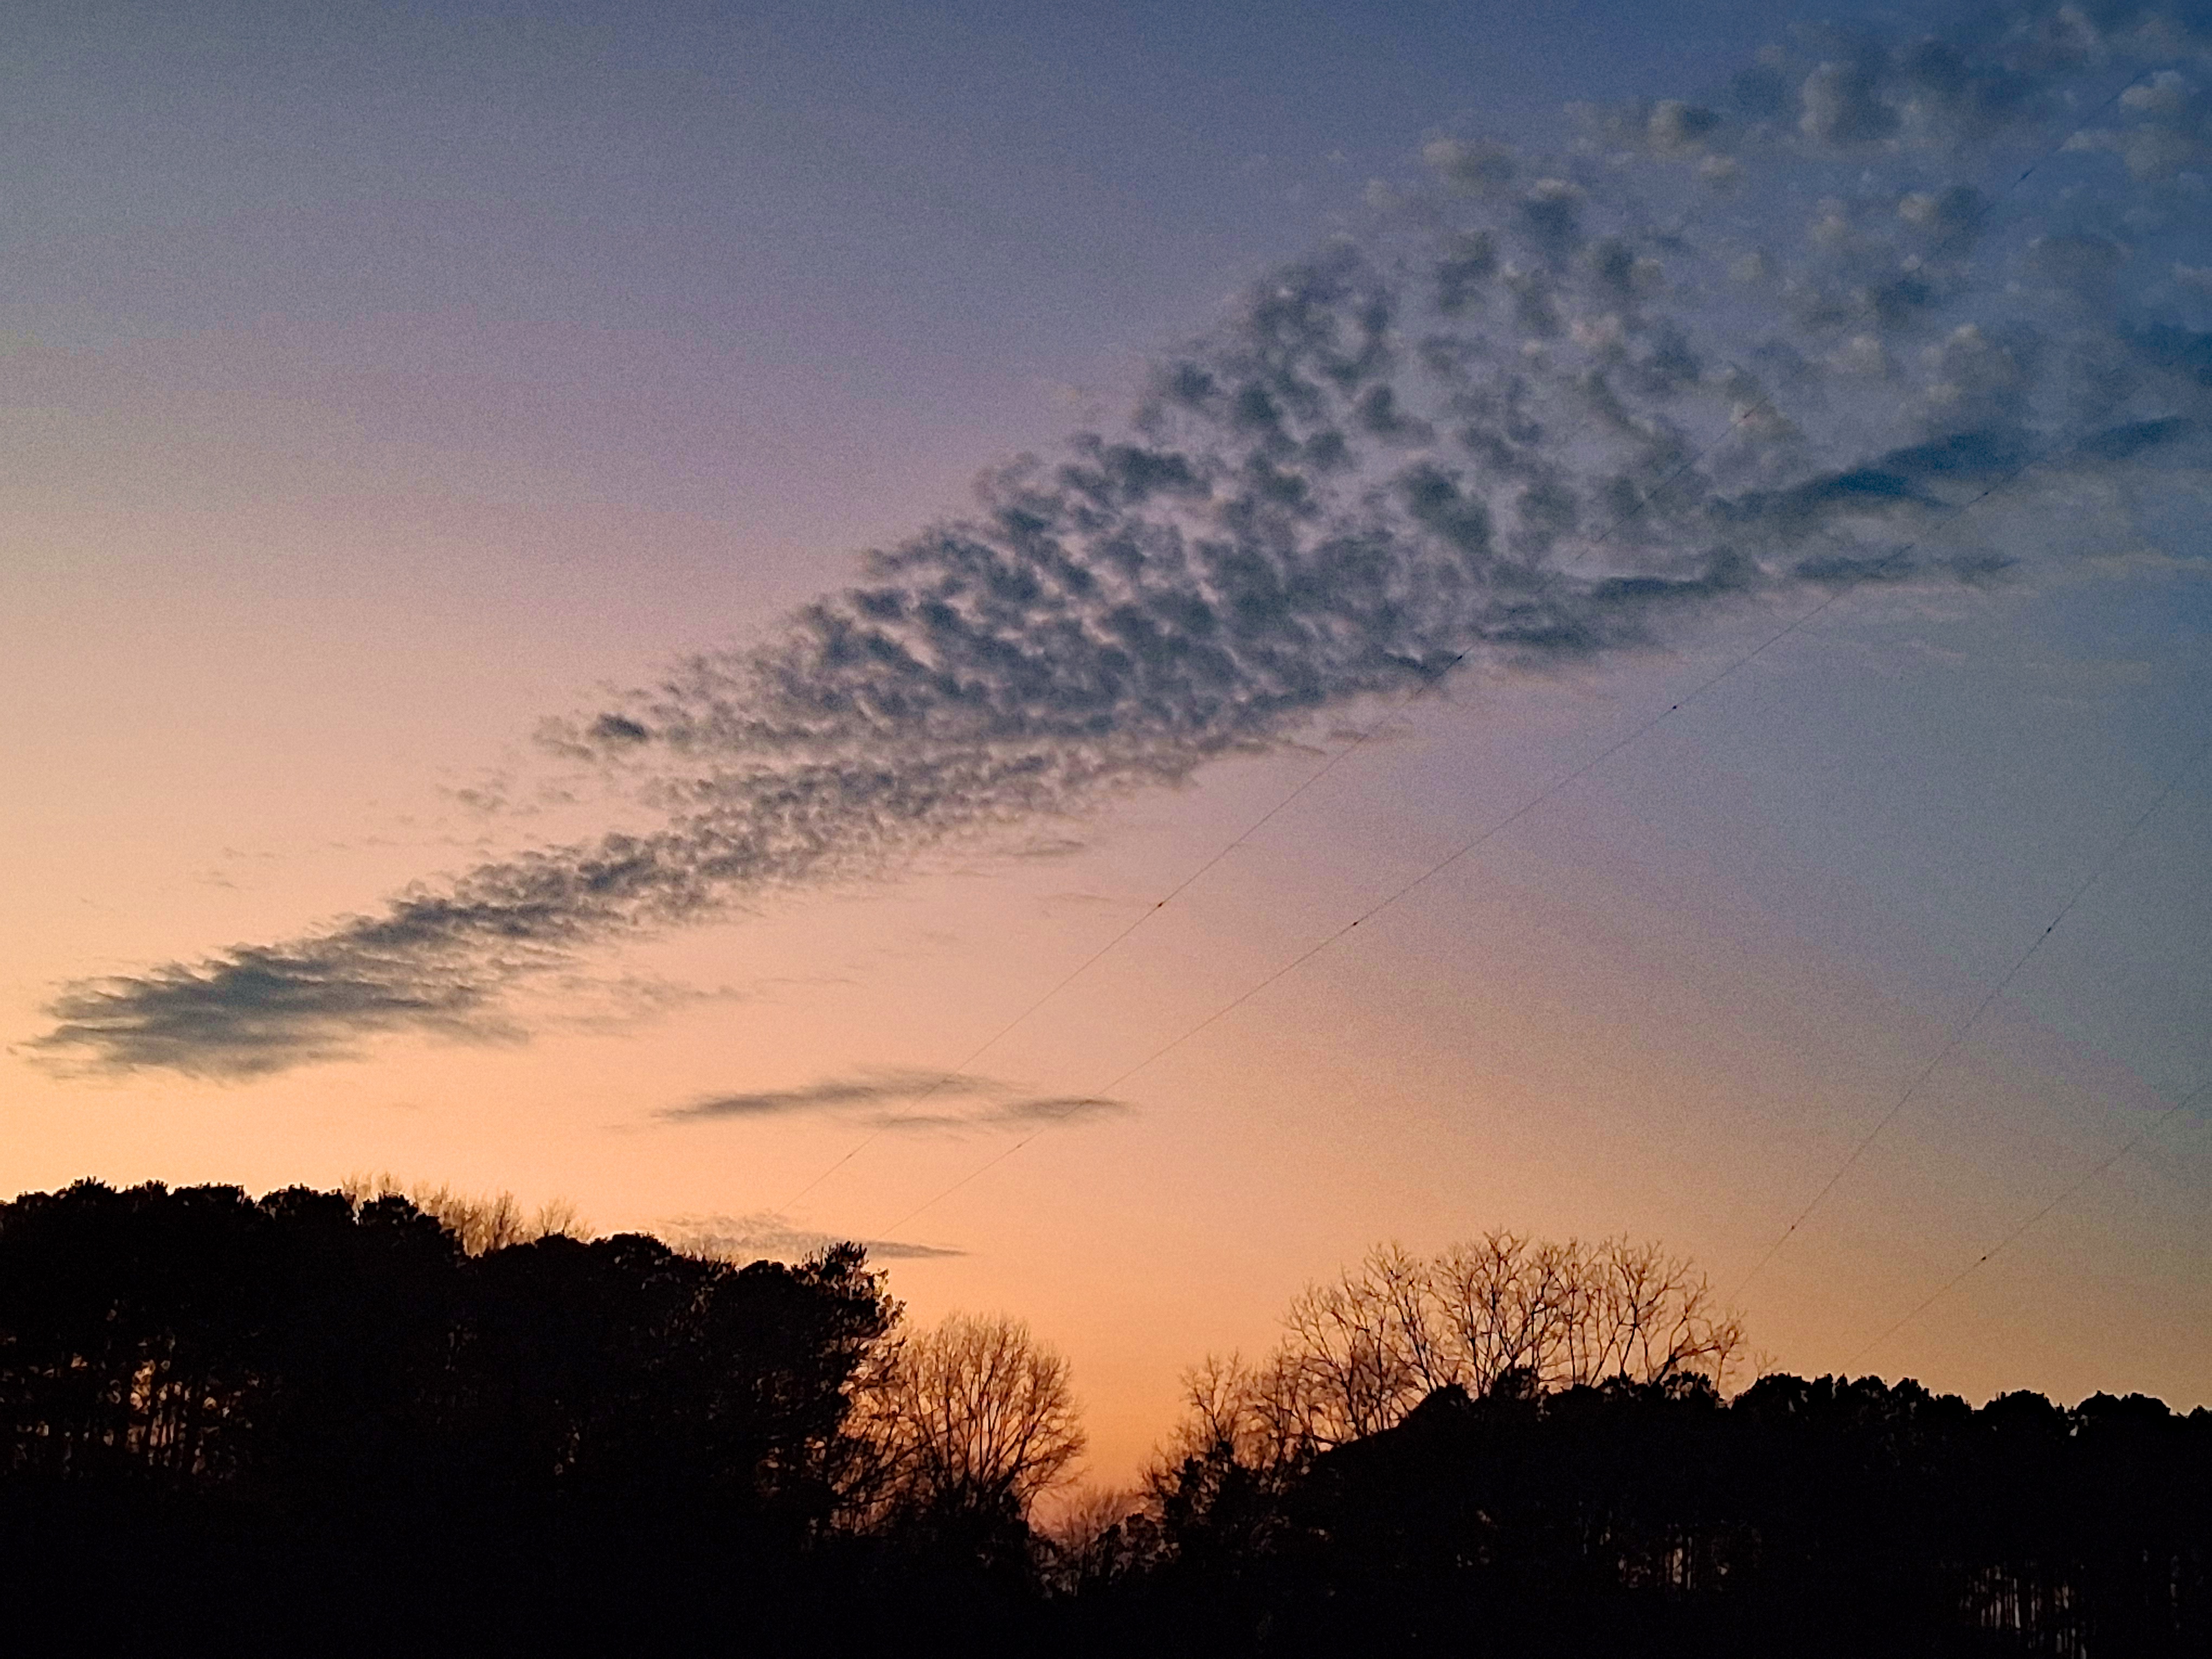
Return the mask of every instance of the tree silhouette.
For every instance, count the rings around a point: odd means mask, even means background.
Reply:
[[[527,1211],[511,1192],[470,1194],[445,1183],[404,1183],[388,1171],[371,1175],[357,1173],[341,1182],[337,1190],[356,1207],[385,1198],[403,1198],[451,1233],[465,1253],[472,1256],[556,1235],[586,1241],[591,1233],[574,1204],[560,1198],[549,1200]]]
[[[1388,1429],[1442,1387],[1484,1395],[1508,1375],[1522,1375],[1547,1390],[1620,1379],[1641,1384],[1699,1376],[1723,1388],[1741,1364],[1745,1336],[1740,1317],[1718,1307],[1704,1274],[1655,1243],[1543,1242],[1499,1229],[1426,1258],[1381,1244],[1333,1282],[1309,1286],[1285,1314],[1279,1346],[1258,1365],[1214,1358],[1188,1377],[1187,1419],[1171,1446],[1170,1462],[1231,1452],[1237,1462],[1266,1468]]]
[[[707,1261],[637,1235],[589,1239],[515,1224],[520,1207],[476,1200],[435,1214],[374,1185],[338,1192],[83,1184],[0,1205],[0,1580],[12,1639],[27,1650],[605,1652],[658,1646],[872,1656],[919,1629],[972,1653],[1437,1654],[1730,1659],[1760,1655],[2191,1658],[2212,1648],[2212,1413],[2100,1394],[2068,1411],[2035,1395],[2006,1394],[1978,1409],[1907,1381],[1765,1376],[1730,1400],[1718,1387],[1741,1337],[1686,1265],[1647,1245],[1546,1246],[1502,1233],[1426,1260],[1386,1249],[1300,1299],[1267,1362],[1212,1361],[1188,1375],[1188,1410],[1137,1504],[1074,1504],[1055,1536],[1032,1528],[1037,1497],[1066,1477],[1083,1447],[1065,1361],[1013,1319],[957,1317],[901,1341],[898,1307],[856,1245],[790,1264]]]
[[[1650,1245],[1555,1246],[1498,1233],[1428,1259],[1387,1248],[1294,1304],[1279,1349],[1260,1364],[1216,1358],[1187,1375],[1186,1415],[1150,1473],[1143,1515],[1121,1525],[1114,1571],[1091,1575],[1131,1646],[1176,1632],[1211,1654],[1859,1655],[2183,1655],[2212,1643],[2212,1412],[2179,1417],[2154,1400],[2096,1396],[2069,1412],[2033,1395],[2005,1395],[1979,1410],[1910,1382],[1770,1376],[1723,1399],[1743,1334],[1689,1265]]]
[[[882,1503],[890,1514],[955,1516],[1025,1526],[1036,1498],[1062,1480],[1085,1445],[1065,1358],[1034,1337],[1025,1323],[1012,1317],[953,1314],[933,1329],[909,1337],[893,1352],[866,1397],[868,1427],[883,1449],[885,1474]]]
[[[463,1235],[400,1197],[288,1190],[256,1200],[232,1188],[112,1189],[89,1182],[0,1206],[0,1546],[22,1581],[15,1607],[26,1620],[39,1605],[107,1623],[112,1641],[145,1644],[197,1606],[255,1617],[326,1649],[336,1614],[377,1583],[406,1583],[414,1610],[568,1642],[615,1618],[634,1639],[649,1621],[677,1632],[742,1600],[757,1625],[800,1593],[795,1567],[830,1530],[849,1462],[851,1389],[891,1331],[897,1312],[857,1246],[838,1246],[799,1265],[704,1261],[638,1235],[586,1241],[556,1233],[470,1255]],[[126,1544],[135,1572],[91,1597]]]

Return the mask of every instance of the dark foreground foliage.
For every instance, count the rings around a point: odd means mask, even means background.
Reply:
[[[471,1257],[447,1230],[399,1197],[356,1206],[339,1194],[290,1189],[255,1201],[234,1188],[112,1190],[86,1183],[0,1207],[0,1558],[14,1628],[45,1628],[83,1650],[611,1651],[723,1628],[794,1646],[826,1601],[808,1583],[860,1449],[846,1433],[848,1387],[896,1315],[859,1249],[842,1247],[800,1266],[735,1266],[678,1255],[650,1237],[547,1238]]]
[[[2212,1652],[2212,1413],[2179,1417],[2154,1399],[2097,1395],[2069,1413],[2033,1395],[2008,1395],[1978,1410],[1911,1383],[1772,1376],[1725,1405],[1702,1379],[1539,1393],[1508,1377],[1480,1400],[1442,1389],[1394,1428],[1270,1472],[1199,1455],[1167,1476],[1152,1571],[1127,1573],[1125,1594],[1161,1626],[1208,1632],[1212,1652],[1573,1655],[2106,1655],[2131,1659]]]
[[[1510,1373],[1480,1397],[1440,1389],[1395,1426],[1328,1450],[1197,1444],[1156,1477],[1146,1509],[1079,1549],[1046,1546],[1013,1509],[889,1504],[854,1394],[893,1337],[898,1310],[852,1246],[795,1266],[705,1261],[641,1237],[541,1239],[475,1255],[404,1199],[150,1187],[119,1193],[88,1183],[0,1206],[0,1586],[21,1650],[268,1653],[871,1653],[904,1643],[965,1653],[1622,1656],[2193,1656],[2212,1650],[2212,1414],[2100,1395],[2069,1411],[2021,1394],[1975,1408],[1906,1383],[1769,1376],[1727,1404],[1699,1380],[1543,1390]]]

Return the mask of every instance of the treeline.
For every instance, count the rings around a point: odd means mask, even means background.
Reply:
[[[637,1234],[584,1240],[567,1217],[367,1182],[337,1192],[76,1186],[0,1205],[0,1629],[83,1650],[624,1652],[665,1642],[752,1651],[854,1651],[939,1601],[985,1645],[1006,1646],[1030,1610],[1029,1504],[1083,1449],[1065,1364],[1011,1320],[959,1319],[915,1333],[857,1245],[835,1246],[798,1265],[710,1260]]]
[[[2175,1414],[2154,1399],[2098,1395],[2067,1411],[2035,1395],[2010,1394],[1977,1409],[1910,1382],[1766,1376],[1727,1402],[1702,1376],[1541,1389],[1527,1373],[1507,1373],[1479,1397],[1447,1384],[1389,1430],[1270,1462],[1222,1436],[1155,1475],[1152,1504],[1092,1541],[1089,1571],[1143,1625],[1208,1634],[1207,1648],[1228,1653],[1763,1655],[2197,1655],[2212,1650],[2212,1413]]]
[[[587,1242],[556,1233],[479,1254],[409,1200],[290,1189],[255,1200],[231,1188],[111,1189],[83,1183],[0,1208],[0,1420],[6,1427],[0,1518],[13,1627],[37,1621],[88,1650],[160,1650],[182,1644],[264,1651],[383,1644],[501,1652],[689,1633],[743,1607],[771,1626],[799,1607],[790,1575],[851,1484],[861,1450],[846,1432],[850,1389],[891,1331],[896,1310],[855,1247],[793,1267],[700,1261],[636,1235]]]
[[[1042,1530],[1034,1509],[1083,1448],[1066,1364],[1011,1320],[959,1319],[917,1333],[853,1245],[793,1265],[707,1260],[637,1235],[586,1240],[570,1217],[364,1182],[338,1192],[79,1186],[0,1206],[0,1583],[16,1638],[94,1650],[590,1652],[667,1644],[727,1653],[853,1653],[908,1641],[973,1652],[1621,1655],[2197,1655],[2212,1638],[2212,1415],[2100,1395],[2069,1411],[2021,1394],[1975,1408],[1906,1383],[1763,1376],[1731,1397],[1743,1334],[1687,1263],[1647,1246],[1552,1244],[1501,1232],[1425,1259],[1385,1249],[1292,1307],[1278,1350],[1257,1362],[1212,1361],[1191,1373],[1188,1413],[1134,1495],[1074,1505]]]
[[[2008,1394],[1978,1409],[1909,1382],[1747,1376],[1744,1328],[1691,1263],[1649,1244],[1547,1243],[1500,1231],[1424,1258],[1388,1247],[1293,1302],[1277,1349],[1256,1364],[1213,1359],[1189,1373],[1186,1418],[1148,1475],[1140,1507],[1082,1539],[1073,1576],[1092,1586],[1094,1619],[1132,1632],[1169,1630],[1206,1651],[1231,1654],[1770,1655],[2177,1656],[2212,1651],[2212,1412],[2179,1416],[2155,1399],[2097,1395],[2068,1412],[2035,1394]]]

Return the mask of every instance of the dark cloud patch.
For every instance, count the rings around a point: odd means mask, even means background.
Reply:
[[[920,1131],[980,1127],[1017,1127],[1044,1122],[1065,1122],[1125,1113],[1127,1103],[1105,1097],[1035,1096],[991,1079],[915,1070],[884,1070],[781,1089],[709,1096],[658,1114],[671,1121],[825,1115],[848,1116],[875,1128]]]
[[[502,976],[486,973],[480,960],[442,976],[434,957],[405,951],[380,959],[326,936],[300,947],[244,947],[202,964],[173,964],[141,975],[73,983],[52,1002],[52,1029],[27,1046],[33,1055],[61,1064],[109,1070],[165,1069],[191,1076],[242,1079],[354,1054],[365,1036],[401,1030],[487,1038],[512,1034],[514,1026],[490,1008]]]
[[[1016,848],[1128,791],[1176,782],[1218,758],[1306,741],[1363,699],[1426,686],[1456,664],[1551,671],[1692,640],[1711,619],[1868,583],[1972,587],[2141,544],[2129,515],[2152,476],[2203,475],[2212,398],[2207,291],[2170,274],[2212,269],[2195,173],[2207,136],[2203,36],[2173,18],[2040,5],[1940,40],[1813,34],[1763,57],[1726,108],[1669,103],[1587,112],[1582,145],[1556,155],[1442,137],[1425,150],[1437,183],[1347,240],[1256,283],[1227,323],[1162,357],[1130,422],[990,472],[971,511],[872,556],[858,584],[804,606],[755,646],[684,659],[653,684],[546,726],[543,740],[658,813],[656,826],[497,860],[318,931],[62,990],[38,1052],[96,1066],[247,1076],[344,1054],[380,1033],[506,1034],[514,989],[613,942],[730,915],[764,897],[881,873],[957,838]],[[732,1096],[722,1115],[878,1106]],[[2002,485],[2003,544],[1978,541],[1999,509],[1960,510]]]

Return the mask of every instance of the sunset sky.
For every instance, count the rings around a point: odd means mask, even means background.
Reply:
[[[1778,1369],[1908,1374],[1946,1390],[2212,1394],[2212,25],[2118,5],[1927,15],[1782,3],[762,4],[33,4],[9,26],[0,490],[0,1191],[74,1181],[331,1184],[355,1170],[574,1200],[595,1225],[773,1251],[865,1238],[915,1316],[1007,1310],[1071,1355],[1102,1480],[1126,1480],[1174,1415],[1180,1370],[1212,1351],[1263,1350],[1289,1297],[1384,1238],[1425,1250],[1488,1228],[1657,1238],[1699,1261]]]

